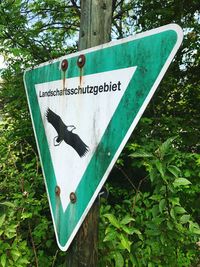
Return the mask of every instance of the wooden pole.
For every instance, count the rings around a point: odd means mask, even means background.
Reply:
[[[79,38],[79,50],[81,50],[99,45],[110,41],[111,30],[112,14],[112,0],[81,0],[81,24]]]
[[[81,0],[81,22],[79,38],[79,50],[81,50],[99,45],[110,41],[111,26],[112,10],[112,0]],[[66,267],[98,267],[98,233],[99,211],[99,203],[98,199],[97,199],[90,210],[70,247],[67,253]]]

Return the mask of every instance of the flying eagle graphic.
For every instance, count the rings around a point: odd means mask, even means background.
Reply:
[[[65,143],[71,146],[79,155],[81,157],[85,156],[88,151],[89,151],[89,147],[85,144],[77,134],[73,133],[73,130],[77,128],[76,127],[72,125],[68,126],[65,125],[60,116],[55,113],[49,108],[48,108],[46,113],[46,117],[49,123],[54,127],[57,132],[58,136],[57,135],[54,139],[54,146],[58,146],[63,141],[65,141]],[[71,130],[67,130],[70,128],[71,128]],[[55,142],[56,140],[56,144]]]

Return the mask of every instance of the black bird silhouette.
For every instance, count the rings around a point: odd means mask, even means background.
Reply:
[[[63,140],[69,145],[74,148],[79,155],[81,157],[85,156],[88,151],[89,151],[89,147],[85,144],[77,134],[73,133],[73,130],[77,128],[76,127],[72,125],[68,126],[65,125],[60,116],[55,113],[49,108],[48,108],[46,113],[46,117],[49,123],[51,123],[57,132],[58,136],[57,135],[54,139],[54,146],[58,146]],[[68,130],[68,128],[73,128],[70,130]],[[56,140],[57,144],[55,142]]]

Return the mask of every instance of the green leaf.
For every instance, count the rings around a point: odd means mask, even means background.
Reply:
[[[166,206],[166,201],[167,200],[163,199],[159,202],[159,209],[160,213],[162,213]]]
[[[178,205],[179,207],[180,205],[180,199],[177,197],[172,197],[174,198],[169,198],[169,200],[172,204],[174,206]]]
[[[108,232],[103,240],[103,242],[112,241],[116,239],[117,233],[116,231],[112,231]]]
[[[5,267],[6,265],[6,254],[4,254],[1,256],[1,260],[0,260],[2,267]]]
[[[132,242],[129,241],[128,238],[121,234],[120,237],[121,244],[127,251],[128,249],[129,254],[130,252],[130,250],[131,248],[130,249]]]
[[[175,220],[176,220],[175,213],[175,212],[174,208],[171,208],[170,213],[171,217]]]
[[[121,228],[121,226],[117,219],[116,218],[113,214],[105,214],[104,217],[106,217],[113,226],[119,229]]]
[[[194,234],[200,235],[200,229],[193,229],[192,233],[193,231],[193,235]]]
[[[160,201],[160,200],[162,196],[160,195],[155,194],[151,196],[150,199],[158,201]]]
[[[150,236],[159,236],[160,234],[160,230],[156,229],[158,230],[146,230],[145,233]]]
[[[141,152],[135,152],[130,154],[129,156],[133,158],[150,158],[155,157],[150,153],[146,153],[148,152],[139,151]]]
[[[0,226],[1,228],[5,220],[6,216],[4,213],[0,218]]]
[[[171,221],[167,221],[167,227],[171,230],[173,230],[174,225],[173,224]]]
[[[157,169],[160,173],[162,178],[164,179],[165,175],[165,171],[163,167],[163,165],[160,161],[156,161],[155,164]]]
[[[175,207],[174,208],[174,209],[176,213],[177,214],[181,214],[186,213],[186,210],[182,207],[177,206]]]
[[[115,267],[124,267],[124,260],[122,254],[120,252],[116,252],[114,253]]]
[[[18,263],[23,265],[23,267],[25,263],[27,267],[27,264],[29,264],[29,261],[25,258],[20,258],[18,261]]]
[[[159,211],[159,206],[158,205],[154,205],[151,211],[152,211],[153,218],[154,217],[156,217],[158,215]]]
[[[175,176],[175,177],[179,177],[181,172],[179,168],[173,165],[169,165],[171,166],[167,166],[169,167],[167,168],[169,172]]]
[[[3,205],[7,206],[8,207],[15,208],[15,206],[12,202],[4,201],[6,202],[1,202],[0,204]]]
[[[47,240],[46,243],[47,248],[50,248],[51,247],[53,242],[51,241],[53,240]]]
[[[133,233],[137,234],[139,236],[143,235],[142,234],[138,229],[133,229]]]
[[[159,148],[160,154],[162,158],[168,153],[171,148],[172,144],[172,142],[178,137],[174,137],[167,139]]]
[[[23,212],[21,216],[21,219],[32,218],[32,213],[24,212]]]
[[[5,235],[10,239],[11,239],[17,235],[16,233],[12,233],[8,231],[4,233],[6,234]]]
[[[121,220],[121,224],[125,225],[131,223],[129,222],[134,221],[136,220],[128,215],[126,216]]]
[[[198,224],[191,221],[189,221],[189,229],[193,234],[195,230],[199,230],[200,229]]]
[[[139,266],[137,259],[133,254],[130,254],[130,260],[132,264],[133,267],[138,266]]]
[[[180,220],[181,224],[184,224],[189,222],[190,216],[191,215],[185,215],[181,216]]]
[[[180,178],[176,179],[173,183],[174,187],[186,186],[191,184],[192,183],[188,180],[184,178]]]
[[[21,255],[21,253],[17,250],[11,250],[11,254],[14,261],[16,261]]]
[[[132,230],[134,229],[125,225],[122,225],[122,230],[129,235],[132,235],[134,230]]]
[[[18,225],[16,224],[11,224],[7,229],[9,232],[14,233],[16,232],[16,229]]]
[[[150,181],[153,183],[156,178],[157,180],[157,172],[155,168],[152,168],[149,173],[150,177]]]

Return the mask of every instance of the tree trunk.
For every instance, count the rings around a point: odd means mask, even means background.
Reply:
[[[112,0],[81,0],[81,23],[79,39],[79,50],[81,50],[105,43],[110,41],[111,26],[112,10]],[[76,236],[69,249],[67,255],[66,267],[98,267],[98,233],[99,211],[99,203],[98,198],[91,208]]]

